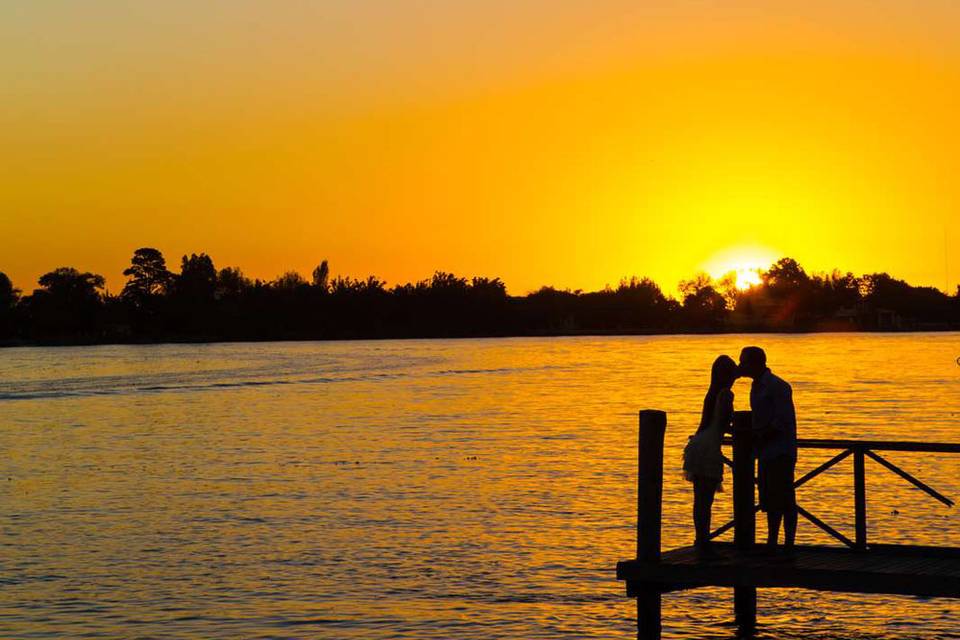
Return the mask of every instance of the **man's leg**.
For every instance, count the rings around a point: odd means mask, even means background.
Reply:
[[[771,509],[767,511],[767,518],[768,534],[767,541],[768,549],[772,551],[776,549],[779,536],[780,525],[783,518],[783,513],[779,511],[775,511]]]
[[[783,520],[785,544],[788,549],[792,549],[795,541],[798,517],[794,484],[795,466],[795,462],[790,462],[785,473],[785,488],[786,502]]]
[[[785,545],[789,548],[793,547],[795,540],[798,518],[796,506],[794,506],[786,511],[783,516],[784,533]]]
[[[775,467],[770,461],[758,460],[759,497],[761,510],[766,512],[768,534],[767,539],[767,545],[770,551],[775,551],[779,535],[780,526],[783,514],[779,507],[776,493],[777,489]]]

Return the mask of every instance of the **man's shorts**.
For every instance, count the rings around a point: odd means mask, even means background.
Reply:
[[[770,460],[758,460],[758,470],[759,500],[761,511],[784,513],[793,511],[796,507],[794,480],[795,461],[788,456],[780,456]]]

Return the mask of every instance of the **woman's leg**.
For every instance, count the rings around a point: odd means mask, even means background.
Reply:
[[[719,482],[715,480],[711,479],[704,482],[704,495],[703,502],[705,503],[704,510],[704,518],[703,522],[704,532],[704,538],[706,542],[710,541],[711,526],[712,518],[712,507]]]
[[[698,478],[694,478],[693,483],[693,510],[692,514],[695,531],[695,539],[694,544],[698,546],[702,543],[702,507],[701,503],[702,501],[701,494],[702,496],[701,485],[702,481]]]
[[[694,520],[696,535],[695,544],[704,551],[710,551],[711,513],[718,482],[712,479],[702,478],[696,478],[694,482]]]
[[[694,505],[693,516],[695,528],[695,543],[700,546],[708,545],[710,531],[712,506],[716,484],[713,480],[702,478],[694,478]]]

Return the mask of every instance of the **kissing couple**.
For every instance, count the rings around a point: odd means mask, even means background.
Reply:
[[[693,516],[695,531],[695,546],[700,556],[707,558],[717,555],[710,542],[711,512],[715,494],[721,488],[724,462],[720,447],[724,433],[731,433],[734,408],[733,384],[740,377],[751,377],[750,406],[752,414],[753,448],[757,466],[760,509],[766,512],[768,528],[767,547],[769,552],[776,553],[781,522],[784,530],[784,551],[789,554],[793,552],[797,523],[797,511],[794,484],[794,473],[797,456],[797,437],[796,418],[791,386],[768,369],[765,351],[755,346],[747,346],[741,351],[739,364],[727,355],[718,356],[712,365],[710,386],[704,398],[699,427],[684,449],[683,460],[684,475],[693,485],[694,497]]]

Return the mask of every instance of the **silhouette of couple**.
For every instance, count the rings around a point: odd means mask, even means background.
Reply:
[[[709,543],[711,511],[715,493],[719,490],[723,476],[723,458],[720,450],[723,433],[731,431],[734,406],[733,384],[740,376],[753,379],[750,394],[754,450],[757,461],[760,509],[767,513],[768,532],[767,545],[770,552],[776,553],[781,521],[784,529],[784,552],[793,552],[797,522],[797,512],[794,487],[794,471],[797,458],[796,418],[790,385],[770,371],[766,363],[766,355],[760,347],[750,346],[741,350],[739,366],[730,356],[720,355],[712,365],[710,386],[704,399],[700,423],[696,433],[690,439],[684,450],[683,468],[686,478],[693,483],[694,495],[693,517],[695,528],[695,546],[702,557],[710,557],[716,554]]]

